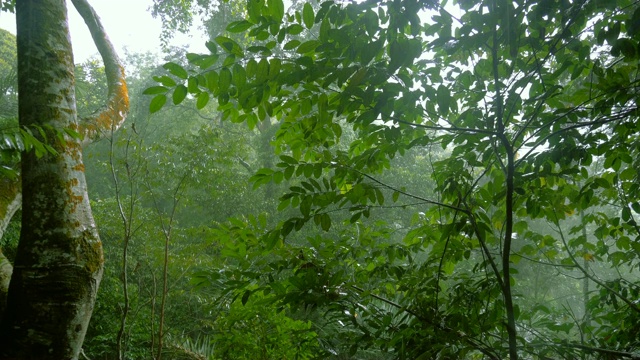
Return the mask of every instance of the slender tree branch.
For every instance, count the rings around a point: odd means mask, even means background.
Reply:
[[[108,86],[108,97],[106,105],[97,111],[96,114],[82,120],[79,125],[78,132],[84,136],[84,143],[88,143],[114,131],[120,127],[126,118],[129,111],[129,97],[125,77],[124,68],[119,59],[114,48],[107,35],[102,25],[98,16],[87,0],[72,0],[72,3],[87,25],[96,46],[103,59]]]
[[[504,148],[506,155],[506,162],[503,163],[499,153],[495,153],[498,160],[499,160],[505,174],[506,199],[505,200],[505,225],[504,240],[502,252],[502,291],[504,299],[507,319],[506,329],[508,334],[509,352],[509,358],[512,360],[518,360],[517,343],[517,331],[515,323],[515,317],[510,279],[510,262],[513,226],[513,204],[515,164],[514,161],[514,150],[505,132],[507,126],[508,120],[504,115],[504,102],[501,85],[499,69],[499,65],[500,57],[498,53],[499,42],[498,35],[498,26],[493,28],[493,40],[490,48],[493,67],[493,81],[495,94],[495,105],[496,109],[493,127],[496,130],[498,139]],[[498,1],[494,0],[493,5],[494,11],[498,11]],[[503,2],[500,6],[509,6],[509,4]]]
[[[474,216],[470,214],[469,219],[483,251],[486,255],[489,263],[493,271],[501,291],[504,291],[504,283],[503,279],[491,252],[490,251],[486,243],[486,240],[477,223]]]
[[[412,194],[385,183],[379,180],[372,176],[351,167],[346,167],[350,170],[353,171],[366,178],[388,189],[411,198],[422,201],[429,204],[447,208],[452,210],[459,211],[466,214],[470,214],[468,210],[451,205],[447,204],[424,198],[420,196]]]
[[[553,137],[560,134],[573,129],[576,129],[594,125],[604,125],[616,121],[623,119],[629,116],[638,111],[638,107],[633,107],[625,111],[604,119],[596,120],[587,122],[583,122],[571,125],[558,130],[551,133],[536,141],[534,145],[523,155],[516,162],[516,167],[523,161],[533,152],[540,146]],[[553,120],[554,121],[566,115],[571,112],[577,110],[572,108],[572,110],[558,117]]]
[[[570,250],[567,243],[560,225],[556,213],[556,218],[554,224],[557,228],[558,233],[569,256],[574,263],[575,267],[579,269],[586,277],[593,281],[597,284],[613,294],[635,311],[640,313],[640,307],[630,300],[623,296],[618,292],[599,279],[588,272],[577,260],[574,255]]]
[[[501,358],[498,355],[494,354],[491,349],[477,340],[467,335],[460,331],[455,330],[438,323],[419,314],[410,309],[390,300],[369,292],[370,296],[409,314],[422,321],[435,327],[448,332],[454,332],[462,339],[474,348],[490,358],[490,359],[497,360]],[[352,288],[361,294],[365,292],[365,290],[355,285],[351,285]]]
[[[540,261],[523,255],[519,253],[514,253],[514,255],[516,255],[528,261],[547,266],[555,267],[570,268],[575,268],[575,265],[553,264],[555,263],[553,263]]]
[[[493,136],[498,134],[494,131],[481,129],[466,128],[456,127],[437,126],[422,124],[415,123],[399,119],[398,117],[393,117],[389,118],[394,122],[411,126],[430,130],[452,132],[468,133],[477,134],[483,134]]]
[[[164,247],[163,276],[163,285],[160,309],[160,314],[158,334],[158,343],[156,355],[156,359],[160,360],[162,358],[162,354],[164,334],[164,328],[165,310],[168,292],[168,275],[169,253],[169,244],[172,234],[173,225],[178,204],[181,198],[180,192],[183,184],[188,174],[186,172],[179,181],[173,193],[173,202],[171,211],[166,222],[156,196],[154,196],[151,185],[147,182],[146,185],[152,196],[154,206],[160,221],[162,232],[165,238]]]
[[[451,237],[451,232],[446,240],[445,245],[439,260],[438,269],[436,276],[436,280],[435,303],[435,309],[439,309],[439,302],[440,284],[443,264],[446,253],[447,252]],[[455,224],[459,213],[457,210],[454,214],[451,224]]]
[[[614,356],[620,358],[628,358],[634,360],[640,360],[640,355],[628,352],[606,349],[594,347],[581,344],[573,344],[564,342],[562,343],[543,343],[531,344],[531,346],[536,347],[547,347],[566,348],[570,348],[577,349],[585,351],[592,353],[597,353],[605,355],[609,355]]]

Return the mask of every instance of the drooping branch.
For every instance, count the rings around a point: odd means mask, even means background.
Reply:
[[[97,111],[94,115],[82,119],[79,123],[79,132],[84,138],[83,144],[89,143],[105,135],[111,133],[120,127],[124,121],[129,111],[129,100],[124,70],[115,50],[106,33],[102,25],[98,16],[87,0],[72,0],[73,5],[82,17],[87,25],[96,46],[103,60],[108,86],[108,98],[105,106]]]
[[[344,167],[374,182],[383,187],[413,199],[419,200],[425,203],[461,212],[468,215],[471,213],[466,209],[462,208],[432,200],[416,195],[407,192],[401,189],[395,187],[389,184],[385,183],[374,177],[352,167]]]
[[[594,347],[582,344],[574,344],[566,342],[560,343],[535,343],[530,346],[537,347],[550,347],[570,349],[577,349],[582,351],[588,354],[596,354],[608,355],[614,358],[628,358],[634,360],[640,360],[640,356],[634,353],[616,350],[612,350],[603,348]]]
[[[603,281],[598,278],[579,263],[575,256],[570,250],[570,249],[560,225],[559,219],[556,213],[554,213],[555,218],[554,220],[554,224],[565,248],[567,253],[577,269],[586,277],[608,291],[619,299],[625,303],[633,310],[640,313],[640,308],[636,303],[609,286]]]
[[[421,315],[407,307],[373,293],[369,292],[368,295],[411,315],[423,322],[449,333],[453,333],[464,342],[465,342],[475,349],[481,352],[490,359],[499,359],[500,357],[494,353],[494,350],[487,346],[477,339],[467,335],[460,331],[455,330],[446,326],[438,321],[435,322],[429,318]],[[350,286],[360,294],[364,294],[366,291],[362,288],[356,285],[352,285]]]

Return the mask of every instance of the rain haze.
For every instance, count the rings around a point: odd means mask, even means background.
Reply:
[[[153,5],[151,0],[93,0],[89,1],[100,17],[110,39],[121,55],[124,47],[130,52],[160,52],[161,43],[160,39],[161,27],[161,20],[153,18],[149,9]],[[67,1],[69,21],[75,62],[79,63],[93,56],[98,56],[97,51],[90,34],[84,22],[69,0]],[[195,18],[191,33],[194,35],[177,34],[170,44],[190,44],[191,51],[206,51],[204,44],[205,40],[197,38],[203,33],[198,28],[199,19]],[[16,34],[15,15],[11,13],[0,12],[0,27]]]

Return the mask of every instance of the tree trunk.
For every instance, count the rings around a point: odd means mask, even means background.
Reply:
[[[1,328],[0,348],[4,355],[13,358],[74,359],[78,356],[91,314],[102,272],[103,259],[102,248],[89,205],[79,140],[66,136],[64,141],[57,137],[67,128],[75,128],[77,123],[75,102],[74,65],[67,21],[65,0],[20,0],[16,7],[18,55],[19,117],[21,126],[44,129],[48,137],[39,139],[52,146],[57,153],[37,157],[33,151],[22,155],[23,212],[21,233],[8,296],[7,307]]]
[[[30,129],[37,135],[42,129],[46,136],[41,141],[51,146],[56,152],[39,157],[32,151],[22,155],[22,228],[7,300],[6,309],[0,328],[0,358],[21,359],[77,359],[92,311],[103,269],[102,247],[89,205],[81,153],[81,140],[65,135],[65,129],[75,130],[87,138],[94,138],[99,130],[118,128],[129,110],[123,72],[98,20],[86,0],[73,1],[88,25],[103,57],[109,82],[110,97],[105,110],[86,124],[78,124],[74,88],[74,66],[67,20],[66,0],[19,0],[16,5],[18,56],[19,112],[20,125]]]

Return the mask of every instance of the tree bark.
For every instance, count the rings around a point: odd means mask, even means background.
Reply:
[[[106,136],[111,136],[123,123],[129,110],[129,101],[125,77],[124,69],[117,55],[102,26],[96,13],[86,0],[72,0],[73,5],[83,18],[91,34],[95,44],[103,60],[108,86],[108,97],[105,105],[91,117],[81,119],[78,129],[79,133],[83,136],[83,145],[87,144],[93,141]]]
[[[81,149],[82,140],[65,134],[66,129],[76,130],[87,139],[93,139],[102,128],[114,129],[122,123],[128,110],[128,99],[122,69],[96,15],[85,0],[73,0],[74,4],[85,19],[99,48],[103,57],[110,86],[108,103],[104,110],[85,124],[79,124],[76,113],[74,67],[65,0],[19,0],[16,5],[18,57],[19,109],[20,126],[42,129],[47,136],[39,138],[57,152],[39,157],[32,152],[22,154],[22,228],[7,299],[6,310],[0,326],[0,358],[19,359],[77,359],[92,311],[103,269],[102,247],[89,205]]]

